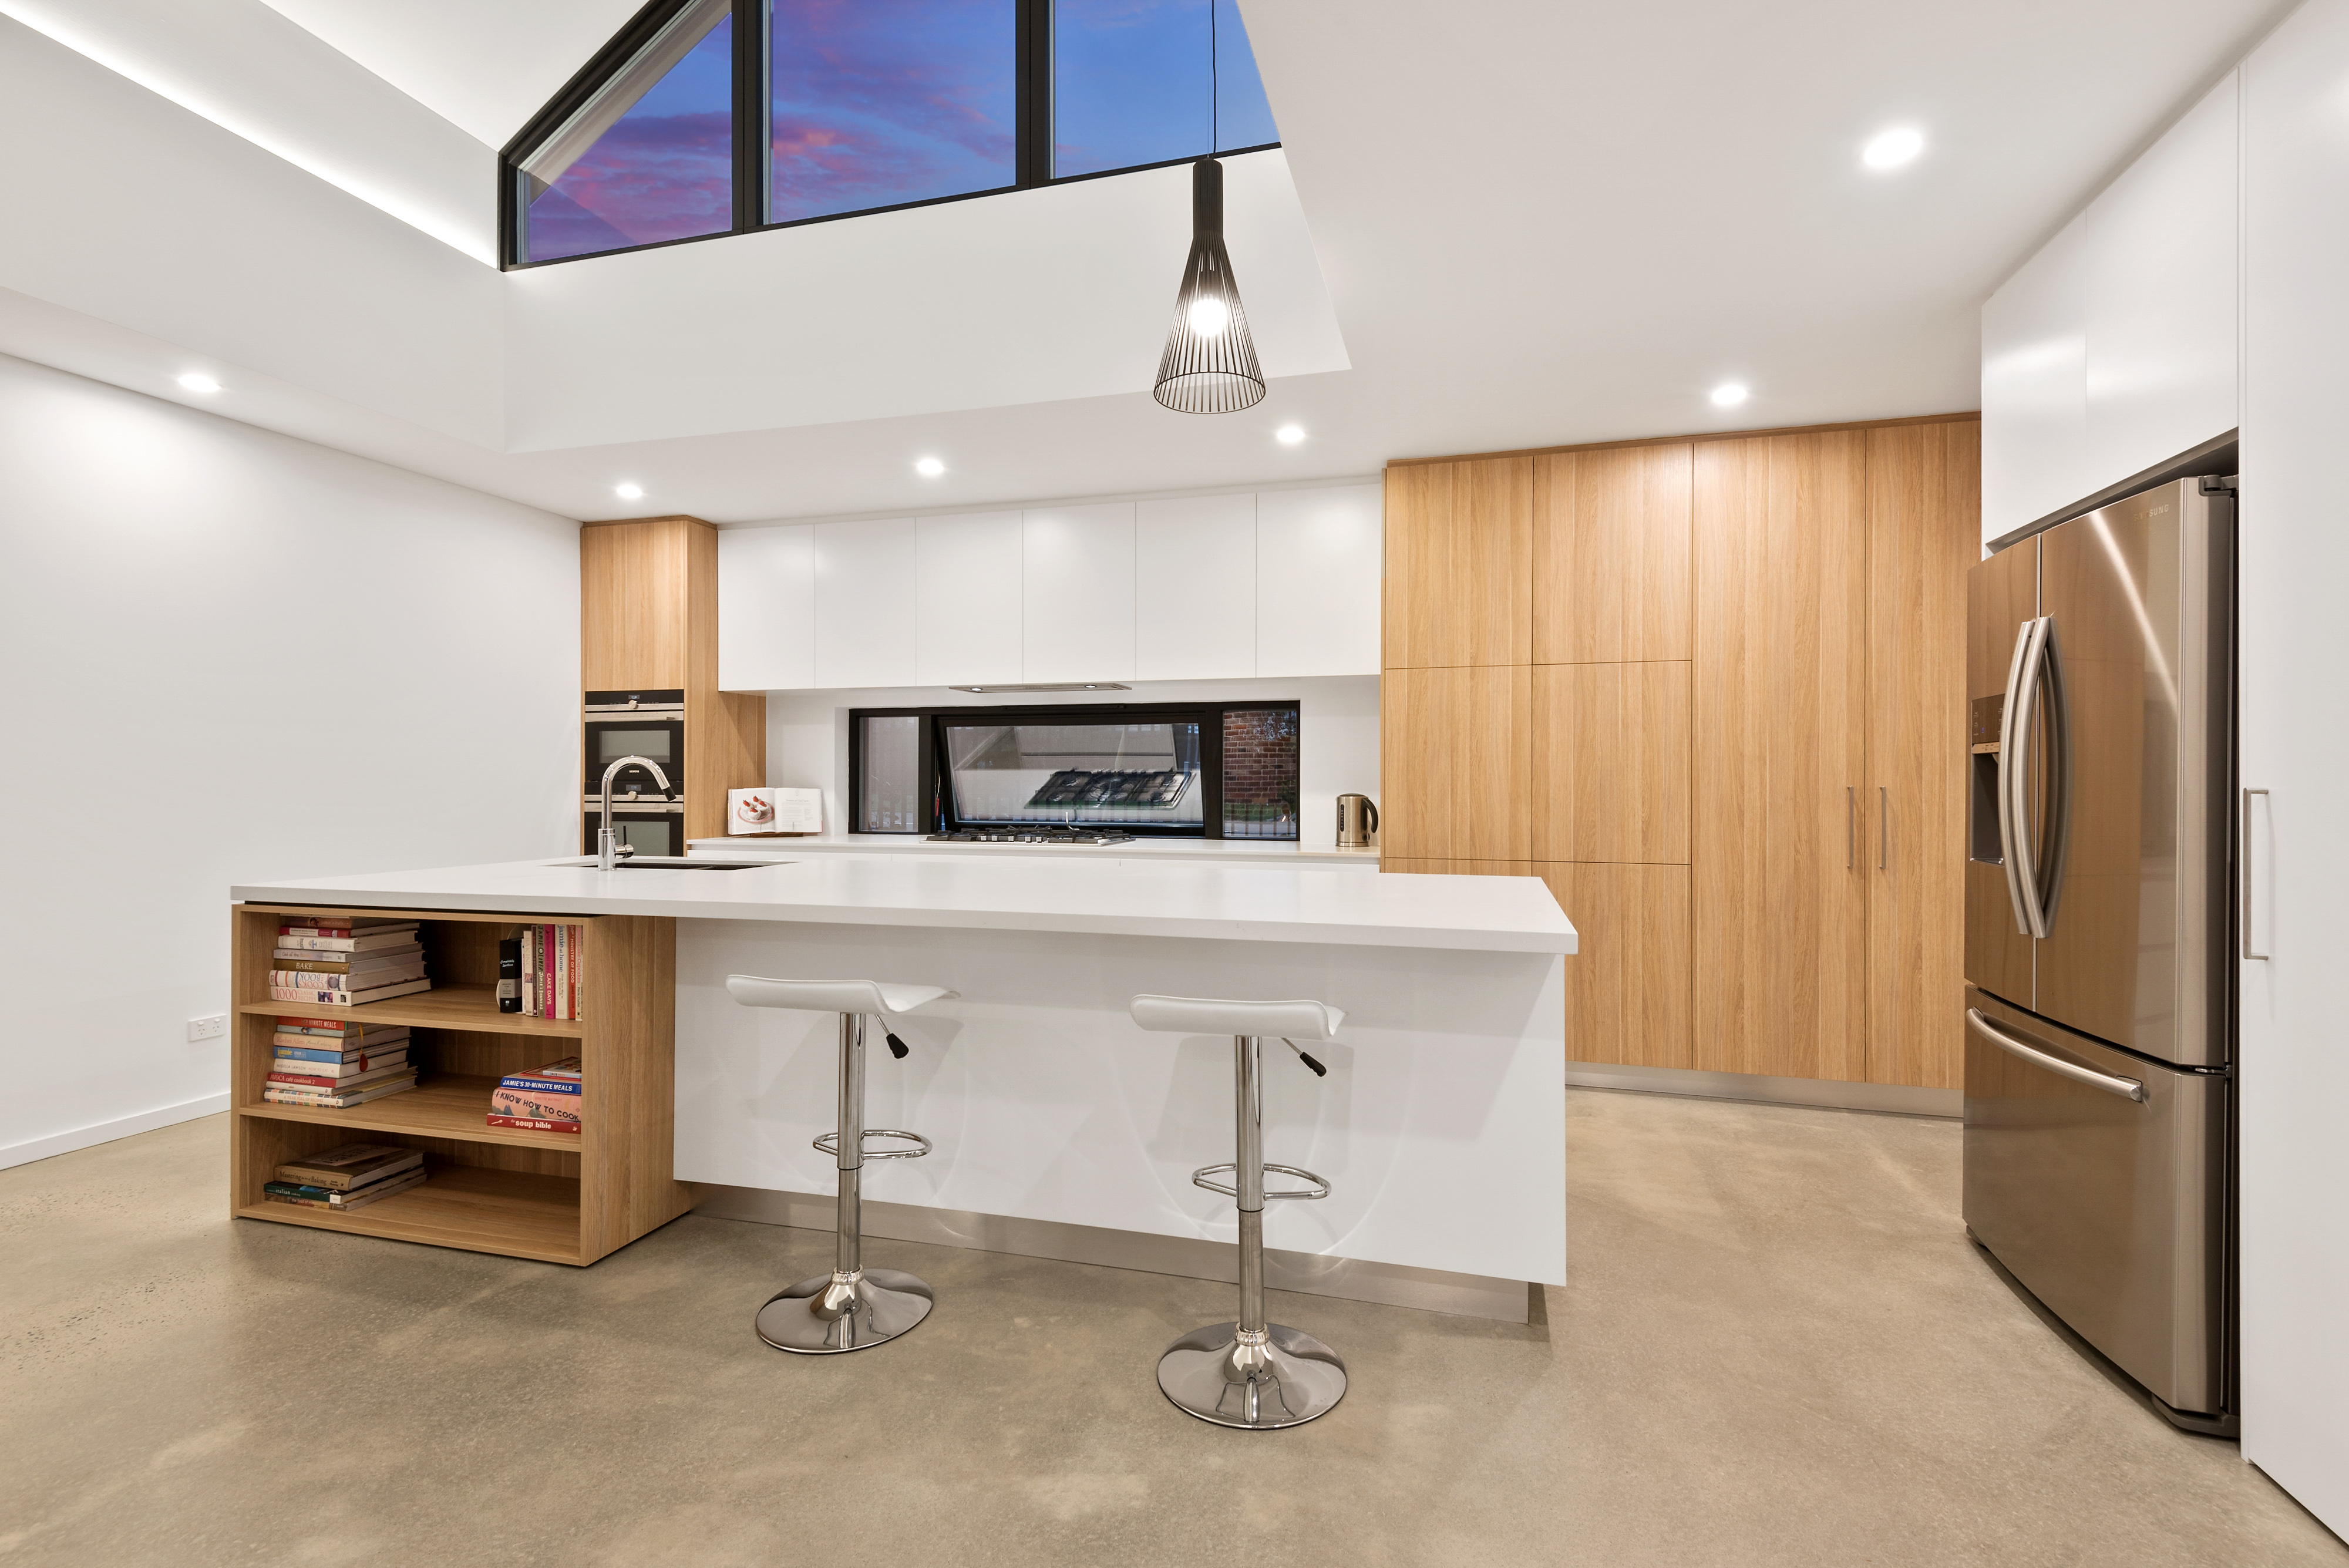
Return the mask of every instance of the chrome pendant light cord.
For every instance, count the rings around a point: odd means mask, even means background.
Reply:
[[[1216,160],[1207,157],[1194,163],[1194,237],[1176,299],[1174,321],[1154,386],[1154,400],[1178,412],[1216,413],[1243,410],[1264,399],[1266,389],[1223,238],[1222,169]]]

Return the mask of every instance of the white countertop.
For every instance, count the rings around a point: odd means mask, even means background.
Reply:
[[[603,873],[583,861],[532,861],[236,885],[231,897],[244,901],[562,915],[615,914],[679,918],[1019,930],[1566,954],[1576,951],[1577,934],[1541,879],[1528,877],[1364,874],[1359,867],[1119,862],[826,853],[736,871],[643,867]]]
[[[1319,865],[1374,870],[1378,864],[1377,849],[1342,850],[1328,846],[1304,848],[1293,841],[1143,837],[1111,846],[933,842],[923,834],[832,834],[802,836],[767,835],[718,836],[688,840],[688,853],[694,857],[784,858],[812,854],[926,855],[988,857],[1038,857],[1066,859],[1216,862],[1244,865]]]

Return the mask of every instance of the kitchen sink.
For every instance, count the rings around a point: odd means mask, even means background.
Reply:
[[[733,871],[791,863],[776,861],[736,862],[719,860],[651,857],[637,857],[618,860],[615,868],[619,870],[636,869],[669,871]],[[596,861],[591,857],[564,864],[595,869]]]

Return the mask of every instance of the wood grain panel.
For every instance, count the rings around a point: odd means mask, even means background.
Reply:
[[[1691,656],[1692,445],[1678,444],[1558,454],[1535,460],[1531,659],[1538,664],[1688,659]]]
[[[669,517],[585,525],[581,529],[582,684],[588,691],[633,688],[681,689],[688,684],[691,659],[684,586],[688,582],[692,518]],[[707,524],[697,525],[710,533],[714,570],[714,531]]]
[[[674,1103],[675,920],[636,917],[604,917],[588,928],[582,1009],[588,1028],[583,1048],[585,1091],[596,1096],[595,1118],[584,1131],[580,1247],[584,1261],[592,1262],[688,1210],[693,1200],[686,1185],[674,1179]]]
[[[1695,1065],[1707,1070],[1847,1080],[1867,1077],[1867,871],[1857,851],[1872,820],[1873,802],[1857,798],[1866,781],[1867,486],[1865,431],[1701,443],[1694,457],[1695,624],[1692,909]]]
[[[1531,857],[1543,861],[1677,863],[1689,861],[1690,663],[1675,662],[1541,665],[1533,668],[1533,706]]]
[[[1401,860],[1381,857],[1380,874],[1491,876],[1534,876],[1538,869],[1529,861],[1488,859],[1415,859]]]
[[[1968,729],[1967,574],[1980,557],[1979,422],[1968,421],[1868,432],[1868,752],[1878,808],[1869,905],[1867,1076],[1875,1083],[1962,1088]]]
[[[1531,836],[1531,666],[1392,670],[1382,679],[1381,845],[1385,855],[1401,858],[1528,859]]]
[[[1578,931],[1578,951],[1565,965],[1568,1058],[1574,1061],[1687,1069],[1695,1065],[1691,1018],[1692,996],[1690,870],[1686,866],[1538,864],[1535,867]]]
[[[1387,471],[1383,655],[1384,667],[1393,669],[1525,664],[1531,661],[1532,460],[1510,458]]]

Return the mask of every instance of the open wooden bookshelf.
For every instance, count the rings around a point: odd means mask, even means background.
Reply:
[[[232,1213],[238,1217],[572,1264],[586,1265],[688,1210],[690,1191],[673,1179],[675,922],[639,917],[564,917],[248,903],[231,907],[233,1001]],[[355,1008],[334,1009],[271,1001],[266,979],[282,919],[337,915],[418,919],[433,990]],[[316,1014],[408,1027],[422,1069],[417,1089],[345,1109],[273,1105],[263,1099],[276,1017]],[[353,1140],[420,1147],[430,1174],[423,1184],[347,1214],[266,1201],[262,1189],[281,1163]],[[498,1012],[494,998],[498,942],[522,924],[552,919],[584,927],[580,1020],[547,1020]],[[582,1059],[586,1124],[577,1135],[487,1127],[484,1117],[496,1078],[575,1052]]]

